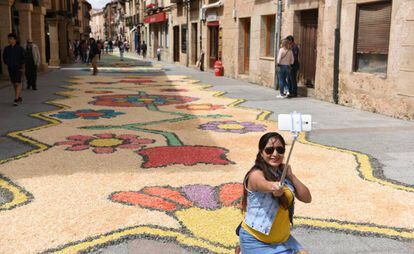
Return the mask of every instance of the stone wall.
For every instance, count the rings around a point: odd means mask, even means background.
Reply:
[[[355,28],[357,4],[376,1],[370,0],[342,0],[339,78],[339,100],[340,104],[401,118],[414,119],[414,7],[411,0],[393,0],[389,49],[387,70],[386,74],[375,74],[355,72],[353,68],[354,60]],[[263,53],[264,43],[264,15],[276,15],[277,7],[274,1],[267,1],[247,0],[243,1],[229,0],[222,0],[224,6],[217,8],[208,9],[206,14],[213,12],[217,13],[217,19],[222,30],[222,59],[225,76],[237,78],[269,87],[274,87],[274,79],[275,61],[274,57],[265,57]],[[315,88],[305,88],[303,84],[299,84],[308,96],[331,102],[333,102],[334,37],[337,17],[337,0],[294,0],[287,4],[283,0],[282,25],[281,37],[284,38],[288,35],[294,35],[295,39],[301,37],[300,13],[305,10],[318,10],[317,40],[316,47],[317,54],[316,59]],[[181,26],[186,23],[186,13],[183,5],[178,3],[178,9],[172,10],[172,17],[173,21],[170,25],[170,56],[173,61],[173,26],[180,25],[180,59],[179,63],[185,65],[186,61],[186,54],[181,52]],[[243,64],[243,23],[245,19],[250,19],[250,51],[249,72],[245,74]],[[209,45],[209,36],[207,22],[203,22],[197,26],[202,28],[202,48],[205,52],[205,69],[208,70],[210,50]],[[197,21],[197,16],[193,13],[188,30],[190,41],[187,53],[191,54],[191,23]]]
[[[340,66],[340,91],[339,98],[341,104],[347,105],[400,118],[410,119],[414,119],[414,12],[414,6],[410,1],[400,0],[394,0],[392,6],[392,12],[390,36],[390,42],[388,56],[387,72],[383,74],[375,74],[356,72],[353,71],[353,51],[355,28],[355,19],[357,7],[357,3],[371,2],[366,0],[362,1],[348,0],[344,2],[342,17],[342,36]]]

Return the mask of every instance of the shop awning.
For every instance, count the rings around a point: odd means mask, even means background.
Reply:
[[[144,23],[156,23],[163,22],[167,21],[168,17],[166,12],[161,12],[145,17],[144,18]]]

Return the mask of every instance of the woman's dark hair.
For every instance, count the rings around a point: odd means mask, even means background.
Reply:
[[[247,207],[247,183],[249,174],[255,170],[259,170],[263,172],[265,179],[269,181],[280,181],[280,177],[281,173],[276,175],[276,172],[272,173],[270,165],[264,160],[261,154],[270,139],[275,138],[281,142],[284,148],[286,146],[285,142],[283,138],[279,133],[275,132],[270,132],[265,134],[260,138],[258,146],[259,150],[257,154],[254,166],[248,171],[244,179],[243,197],[242,200],[242,211],[245,212]],[[289,202],[284,194],[277,198],[281,207],[285,209],[289,209]],[[282,171],[282,163],[278,170]]]

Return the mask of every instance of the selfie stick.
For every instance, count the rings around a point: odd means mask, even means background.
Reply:
[[[302,130],[302,121],[297,122],[299,123],[298,126],[295,126],[294,115],[299,115],[299,119],[301,119],[301,114],[296,112],[294,112],[290,114],[291,118],[291,132],[293,135],[293,141],[291,146],[289,152],[286,163],[285,162],[284,167],[282,175],[280,181],[280,188],[281,188],[285,185],[284,181],[286,177],[288,167],[290,158],[291,156],[294,145],[297,139],[299,134]]]

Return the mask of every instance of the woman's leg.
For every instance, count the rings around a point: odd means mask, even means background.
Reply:
[[[285,66],[281,66],[280,68],[279,75],[279,81],[280,91],[280,95],[283,96],[286,90],[285,91],[286,87],[286,76],[287,78],[286,68]]]

